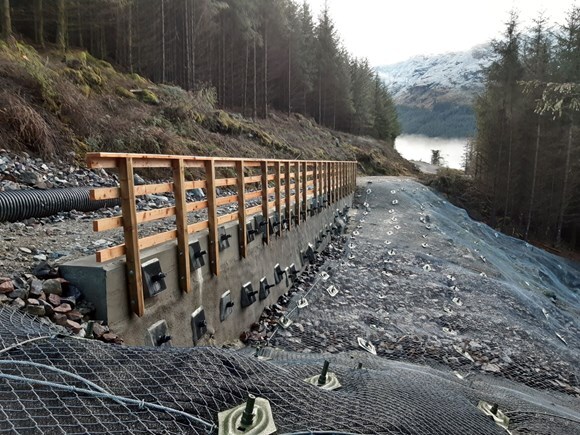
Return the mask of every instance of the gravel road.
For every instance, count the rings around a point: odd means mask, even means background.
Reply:
[[[456,208],[434,192],[413,180],[387,177],[359,179],[360,188],[356,207],[352,210],[346,246],[338,253],[332,248],[322,268],[329,276],[308,289],[308,306],[286,314],[294,323],[286,329],[279,327],[269,341],[270,345],[287,350],[309,353],[326,352],[335,354],[361,349],[358,338],[371,344],[379,357],[444,367],[463,377],[483,373],[523,383],[531,387],[555,391],[580,398],[580,266],[520,241],[498,233],[486,225],[471,220],[464,210]],[[333,284],[339,293],[333,297],[325,290]],[[297,292],[293,299],[303,297],[305,292]]]

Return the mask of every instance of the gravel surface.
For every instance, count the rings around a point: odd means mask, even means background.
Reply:
[[[123,232],[121,228],[99,233],[93,232],[92,221],[120,215],[122,210],[118,206],[93,212],[79,212],[74,210],[43,218],[33,218],[14,223],[0,222],[0,277],[30,272],[39,262],[46,261],[55,266],[88,255],[93,255],[97,251],[123,243]],[[48,189],[68,187],[107,187],[118,186],[118,178],[116,174],[101,170],[89,170],[77,164],[73,153],[58,161],[47,162],[31,157],[25,153],[21,154],[0,150],[0,194],[4,191],[35,189]],[[138,211],[147,211],[175,205],[173,193],[158,195],[147,195],[138,198],[136,205]],[[141,224],[139,230],[141,237],[174,229],[176,225],[174,218]],[[190,224],[207,219],[207,210],[203,209],[189,214],[188,219]],[[187,192],[188,201],[199,201],[205,199],[204,192],[200,189],[195,189]],[[236,212],[239,205],[235,202],[218,208],[218,216]],[[144,179],[136,174],[135,184],[155,184],[169,181],[164,179]],[[217,197],[235,195],[237,191],[230,189],[217,189]],[[246,202],[248,208],[261,204],[261,198]]]
[[[306,353],[326,352],[335,354],[362,349],[359,339],[380,357],[447,368],[463,378],[483,373],[523,383],[531,387],[555,391],[580,398],[580,266],[497,232],[487,226],[471,220],[464,211],[453,206],[429,189],[412,180],[386,177],[362,179],[356,207],[350,212],[351,220],[344,245],[337,238],[303,283],[298,283],[292,293],[282,298],[279,304],[266,310],[248,342]],[[285,329],[277,323],[282,315],[294,322]],[[309,306],[297,309],[297,300],[305,296]],[[333,298],[327,290],[332,285],[339,290]]]
[[[52,264],[57,264],[92,253],[106,244],[102,236],[92,231],[92,220],[115,215],[121,211],[118,208],[87,213],[72,211],[45,218],[33,219],[12,223],[0,223],[0,276],[9,276],[29,271],[41,261],[48,261]],[[0,192],[33,189],[46,189],[70,187],[109,187],[118,185],[116,175],[102,170],[95,171],[84,168],[77,163],[75,154],[72,153],[52,162],[48,162],[32,157],[25,153],[15,153],[0,149]],[[107,239],[118,241],[123,234],[119,231],[107,234]]]

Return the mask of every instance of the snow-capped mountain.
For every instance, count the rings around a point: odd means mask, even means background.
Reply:
[[[426,56],[417,56],[396,64],[378,67],[377,71],[382,78],[389,86],[396,104],[426,108],[432,108],[437,102],[451,102],[463,105],[471,105],[474,96],[482,90],[484,85],[482,68],[488,66],[491,62],[490,45],[486,44],[475,47],[468,51]]]

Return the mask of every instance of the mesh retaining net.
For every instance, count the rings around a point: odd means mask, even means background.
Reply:
[[[307,273],[295,280],[293,292],[283,305],[266,311],[282,313],[294,322],[287,329],[277,326],[274,314],[265,313],[260,322],[265,340],[255,340],[260,349],[231,350],[214,348],[137,348],[75,338],[59,328],[8,308],[0,309],[0,433],[217,433],[217,413],[242,404],[250,393],[269,400],[279,433],[327,431],[370,434],[499,434],[507,432],[477,408],[479,400],[495,404],[510,418],[509,429],[512,433],[580,434],[580,391],[578,387],[578,351],[577,322],[566,308],[557,305],[546,296],[536,298],[527,289],[538,285],[539,274],[527,273],[528,287],[510,269],[527,266],[494,261],[491,243],[498,238],[491,233],[488,247],[467,248],[450,230],[462,222],[453,209],[429,214],[433,225],[427,239],[432,251],[421,247],[423,231],[411,226],[422,217],[419,206],[428,200],[408,201],[410,216],[404,214],[406,193],[387,179],[384,193],[376,182],[370,194],[362,192],[360,200],[376,207],[363,216],[364,207],[351,213],[350,233],[342,240],[335,238],[319,263],[307,267]],[[304,379],[319,374],[325,359],[343,387],[332,392],[304,383]],[[574,295],[563,294],[575,285],[574,275],[564,272],[551,278],[557,301],[567,301],[574,307]],[[358,337],[375,345],[376,357],[358,345]],[[389,213],[392,191],[397,193],[399,212]],[[543,268],[546,276],[563,263],[550,258],[555,264]],[[333,297],[325,290],[332,284],[340,291]],[[298,300],[306,297],[309,306],[298,308]],[[444,228],[442,215],[451,222]],[[330,276],[322,280],[321,268]],[[380,200],[388,202],[383,213]],[[397,214],[398,221],[385,222]],[[489,257],[478,261],[478,255]]]

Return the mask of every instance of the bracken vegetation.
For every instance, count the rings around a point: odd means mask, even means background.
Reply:
[[[365,173],[412,174],[413,169],[392,148],[399,128],[389,93],[365,61],[354,59],[343,49],[326,10],[316,24],[307,8],[288,1],[242,1],[178,0],[104,1],[59,0],[54,2],[6,0],[1,3],[0,82],[0,140],[7,148],[32,152],[47,157],[64,156],[71,151],[80,159],[87,151],[110,151],[283,158],[336,159],[360,159]]]
[[[62,0],[48,2],[41,0],[4,0],[3,31],[5,38],[12,33],[24,36],[43,46],[50,41],[64,53],[70,46],[78,47],[99,58],[109,60],[158,83],[173,84],[188,90],[198,90],[204,87],[215,87],[218,107],[241,112],[245,116],[267,118],[271,109],[313,117],[320,124],[337,130],[392,140],[400,133],[393,103],[386,87],[367,61],[353,57],[343,48],[327,9],[315,21],[306,3],[299,5],[292,0]],[[100,85],[101,77],[84,64],[81,70],[73,66],[69,72],[74,79],[89,87]],[[149,104],[158,104],[157,98],[144,90],[141,95]],[[98,66],[106,68],[106,61]]]

